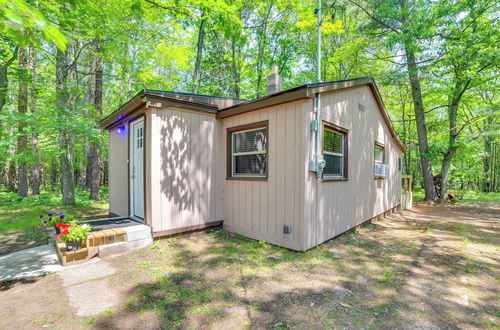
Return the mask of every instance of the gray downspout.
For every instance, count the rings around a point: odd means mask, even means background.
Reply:
[[[324,160],[322,156],[321,147],[321,96],[319,92],[316,95],[316,153],[315,157],[316,169],[316,214],[316,243],[316,249],[318,245],[319,219],[319,186],[321,178],[322,171],[324,167]],[[321,83],[321,45],[322,41],[321,36],[321,25],[322,27],[321,11],[322,1],[318,0],[317,21],[318,19],[317,39],[318,37],[317,54],[317,81]]]

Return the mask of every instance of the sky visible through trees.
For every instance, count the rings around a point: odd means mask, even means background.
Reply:
[[[143,88],[189,92],[238,98],[253,98],[265,95],[266,77],[275,64],[283,77],[285,89],[316,81],[317,19],[315,13],[317,1],[175,0],[70,0],[0,0],[0,183],[4,189],[17,191],[20,196],[36,194],[45,189],[61,189],[63,203],[75,203],[75,187],[88,188],[90,198],[99,199],[99,187],[107,184],[107,135],[98,129],[98,120],[118,107]],[[500,191],[499,59],[499,2],[491,0],[442,0],[433,2],[420,0],[339,0],[322,2],[322,80],[327,81],[374,76],[398,133],[408,149],[403,161],[404,174],[413,175],[415,184],[422,186],[429,201],[446,196],[446,192],[464,190]],[[434,182],[440,182],[436,191]]]

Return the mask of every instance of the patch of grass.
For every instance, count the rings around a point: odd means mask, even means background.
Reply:
[[[390,271],[388,271],[384,273],[382,279],[379,280],[380,283],[387,284],[391,284],[393,282],[394,278],[394,273]]]
[[[159,241],[158,241],[154,243],[150,246],[151,251],[152,250],[156,250],[160,248],[161,246],[161,245]]]
[[[204,315],[209,315],[213,313],[209,304],[217,294],[212,288],[206,288],[200,277],[197,275],[182,273],[177,273],[171,276],[164,275],[158,278],[157,282],[153,285],[144,284],[140,286],[140,290],[137,299],[131,299],[127,302],[126,307],[128,311],[141,310],[153,310],[166,321],[165,326],[168,328],[175,328],[181,326],[184,320],[182,310],[187,310]]]
[[[500,192],[494,192],[488,193],[477,191],[456,191],[452,189],[450,192],[453,192],[463,196],[463,199],[456,202],[456,204],[468,205],[485,204],[492,205],[496,205],[500,204]],[[417,187],[421,189],[413,189],[413,201],[418,202],[424,200],[425,196],[425,192],[419,187]]]
[[[259,302],[255,301],[253,302],[249,303],[251,304],[246,305],[246,309],[250,311],[256,311],[260,309],[261,308],[261,304]]]
[[[484,328],[489,329],[500,329],[500,325],[492,321],[488,320],[486,321],[484,321],[483,324]]]
[[[412,193],[413,201],[415,202],[419,202],[424,200],[425,196],[425,192],[422,190],[420,190],[414,189]]]
[[[55,191],[43,191],[40,195],[21,198],[14,192],[0,192],[0,232],[11,230],[21,230],[41,225],[39,215],[55,209],[63,210],[68,214],[74,215],[76,220],[90,220],[96,217],[107,216],[108,208],[107,197],[108,199],[107,188],[103,188],[101,192],[102,201],[93,201],[88,198],[88,191],[84,190],[75,190],[75,196],[77,202],[73,205],[63,205],[61,201],[61,195],[59,190]]]
[[[113,312],[113,310],[111,309],[107,309],[99,313],[99,316],[104,317],[109,317]]]
[[[465,268],[466,273],[472,275],[476,273],[476,271],[481,270],[488,269],[488,267],[476,261],[473,257],[469,255],[465,255],[464,258],[466,262],[466,270]]]
[[[470,226],[468,226],[462,223],[459,223],[454,226],[453,231],[457,234],[465,238],[467,238],[470,234]]]
[[[82,323],[81,321],[81,327],[85,327],[83,328],[89,327],[93,325],[97,322],[97,317],[94,316],[86,318]]]
[[[416,243],[412,242],[409,246],[401,250],[401,254],[405,255],[406,256],[412,256],[417,254],[417,251],[418,247]]]
[[[489,193],[472,191],[463,191],[458,193],[463,196],[463,200],[460,201],[459,204],[469,205],[482,204],[496,205],[500,204],[500,192],[493,192]]]
[[[43,327],[47,327],[49,324],[53,324],[55,321],[53,320],[39,319],[37,320],[33,320],[32,322],[37,325],[39,325]]]

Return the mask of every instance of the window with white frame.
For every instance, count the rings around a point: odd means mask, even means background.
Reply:
[[[228,158],[231,160],[228,163],[228,177],[233,178],[252,178],[259,179],[267,177],[267,165],[268,131],[267,122],[261,122],[228,129]]]
[[[323,170],[324,177],[329,178],[347,178],[347,153],[346,132],[342,130],[326,125],[325,124],[323,131],[323,156],[325,160],[325,167]]]

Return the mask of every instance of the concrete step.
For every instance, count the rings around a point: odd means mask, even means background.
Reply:
[[[98,254],[99,258],[104,258],[108,257],[122,254],[128,251],[127,246],[127,242],[119,242],[117,243],[102,245],[98,247],[99,251]]]
[[[127,241],[134,241],[144,239],[152,238],[151,229],[151,227],[142,224],[138,224],[133,226],[123,227],[121,229],[126,231],[127,233]]]
[[[124,253],[128,251],[142,248],[146,247],[152,244],[153,242],[151,231],[151,227],[141,224],[125,227],[119,228],[127,232],[127,242],[121,242],[99,246],[99,257],[102,258],[119,255]]]
[[[148,246],[152,244],[153,243],[153,239],[150,237],[151,238],[147,238],[133,241],[128,241],[127,244],[127,249],[129,250],[133,250],[143,248]]]

